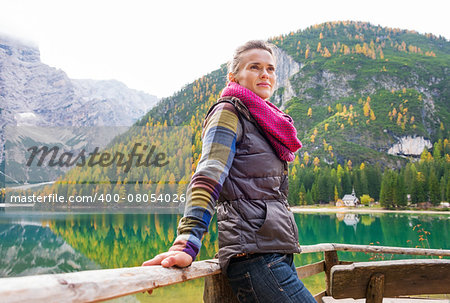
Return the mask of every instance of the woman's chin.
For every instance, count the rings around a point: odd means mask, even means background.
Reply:
[[[270,98],[271,96],[271,94],[267,92],[263,91],[262,92],[260,91],[256,91],[255,94],[256,94],[261,98],[265,100]]]

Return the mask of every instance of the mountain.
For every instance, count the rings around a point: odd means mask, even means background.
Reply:
[[[303,30],[272,38],[268,40],[277,46],[277,77],[281,82],[271,101],[283,109],[293,117],[301,140],[305,144],[300,154],[307,153],[329,163],[351,160],[357,163],[365,162],[401,167],[405,157],[418,157],[424,148],[429,148],[440,138],[448,137],[450,122],[450,85],[449,81],[450,63],[450,43],[443,37],[437,37],[431,34],[422,35],[414,31],[382,27],[363,22],[339,21],[315,25]],[[200,131],[201,119],[214,101],[225,84],[226,68],[217,70],[188,85],[171,97],[164,99],[136,124],[142,124],[150,120],[186,125],[191,124],[196,132]],[[200,145],[194,142],[196,152],[200,152]],[[194,115],[196,121],[190,121]]]
[[[318,155],[325,160],[332,161],[335,156],[341,164],[346,158],[358,163],[365,161],[387,163],[401,165],[397,158],[388,155],[405,156],[419,156],[425,147],[429,149],[438,138],[448,137],[450,122],[449,90],[450,54],[450,44],[445,38],[419,34],[413,31],[385,28],[361,22],[330,22],[310,27],[305,30],[274,38],[271,41],[284,50],[303,67],[290,80],[294,92],[292,98],[283,100],[285,109],[294,119],[305,146],[304,151]]]
[[[123,126],[130,125],[148,111],[157,101],[157,97],[128,88],[121,82],[113,80],[102,81],[69,79],[64,71],[49,66],[41,62],[39,50],[35,47],[27,45],[9,38],[0,37],[0,100],[3,123],[26,124],[45,126],[56,126],[69,125],[73,126],[88,125],[116,125]]]
[[[157,101],[157,97],[143,92],[131,89],[119,81],[113,80],[78,80],[70,79],[64,71],[49,66],[41,62],[39,49],[10,38],[0,36],[0,129],[0,164],[2,161],[3,147],[5,140],[5,126],[18,126],[21,141],[32,140],[38,144],[47,141],[50,131],[41,134],[38,138],[26,135],[23,127],[31,126],[46,127],[73,127],[77,128],[99,126],[130,126],[147,112]],[[64,138],[53,138],[62,148],[75,138],[66,134]],[[19,144],[21,151],[26,150]],[[16,176],[25,174],[18,172]],[[29,180],[25,175],[24,181]]]

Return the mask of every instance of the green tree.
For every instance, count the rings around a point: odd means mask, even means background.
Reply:
[[[313,184],[310,192],[313,203],[312,204],[320,202],[319,201],[319,199],[318,184],[315,179],[315,182]]]
[[[374,200],[379,201],[380,190],[381,186],[382,173],[379,165],[375,165],[377,166],[366,166],[365,171],[367,178],[368,189],[368,193],[370,197],[374,198]]]
[[[313,205],[314,203],[311,191],[307,191],[306,196],[306,201],[307,205]]]
[[[435,160],[439,160],[441,158],[443,149],[442,140],[443,139],[439,139],[434,145],[433,152],[433,157]]]
[[[299,195],[299,201],[298,199],[299,203],[297,204],[302,205],[306,205],[306,191],[303,183],[302,183],[300,188]]]
[[[403,207],[407,205],[407,199],[404,182],[404,178],[402,174],[399,174],[397,177],[396,187],[395,188],[395,202],[396,206],[398,206]]]
[[[323,202],[328,203],[332,198],[334,193],[333,192],[333,187],[330,181],[331,181],[330,178],[329,169],[326,168],[321,170],[321,171],[318,175],[318,179],[317,183],[318,187],[318,202]]]
[[[411,199],[413,203],[427,202],[427,194],[425,178],[424,174],[422,172],[418,172],[415,178],[414,179],[413,186],[411,194]]]
[[[386,169],[383,175],[383,177],[381,186],[380,199],[380,205],[386,208],[390,208],[394,207],[395,203],[395,188],[397,180],[396,179],[393,171]]]
[[[369,205],[372,200],[373,202],[373,197],[372,199],[369,195],[365,194],[360,197],[361,204],[368,206]]]
[[[351,178],[350,174],[348,170],[345,170],[341,181],[342,185],[342,191],[343,195],[346,194],[350,194],[352,190],[352,187]]]
[[[446,200],[447,202],[450,201],[450,179],[447,180],[446,191]]]
[[[446,177],[442,176],[440,182],[440,193],[441,201],[446,201],[446,185],[445,178]]]
[[[406,193],[407,193],[411,194],[413,190],[414,184],[416,178],[417,172],[415,165],[412,163],[408,163],[405,168],[404,171],[404,177],[405,187]]]
[[[300,185],[299,187],[300,182],[299,178],[295,175],[293,177],[290,173],[289,178],[289,184],[288,201],[290,205],[299,205],[299,191]],[[293,172],[295,172],[296,171],[296,167],[294,167]]]
[[[429,194],[429,201],[434,205],[439,205],[440,203],[440,189],[438,180],[433,170],[430,172],[428,184]]]

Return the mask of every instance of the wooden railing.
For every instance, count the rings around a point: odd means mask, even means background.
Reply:
[[[0,300],[5,303],[22,302],[50,303],[55,302],[96,302],[137,293],[186,281],[205,277],[204,303],[220,302],[224,303],[236,302],[227,281],[222,276],[217,259],[193,262],[188,268],[164,268],[160,266],[124,268],[84,271],[71,273],[5,278],[0,279]],[[324,260],[316,263],[298,267],[297,272],[300,280],[325,271],[327,289],[315,295],[317,300],[330,293],[330,278],[331,268],[335,265],[353,263],[344,261],[339,261],[337,251],[415,255],[438,256],[450,257],[450,250],[409,248],[378,246],[339,244],[326,243],[306,246],[302,246],[302,253],[311,253],[324,252]]]
[[[367,303],[382,303],[384,297],[391,297],[422,295],[433,295],[446,294],[450,293],[450,259],[409,259],[407,260],[396,260],[369,262],[358,262],[348,265],[337,265],[332,267],[331,274],[331,290],[330,297],[324,297],[322,301],[329,302],[335,302],[336,299],[348,298],[359,299],[365,298]]]

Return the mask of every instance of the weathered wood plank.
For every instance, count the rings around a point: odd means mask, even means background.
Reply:
[[[373,262],[362,262],[349,265],[338,265],[333,267],[331,271],[331,295],[335,298],[364,298],[366,295],[366,290],[371,276],[376,273],[380,273],[384,274],[385,278],[384,297],[388,297],[404,295],[433,294],[446,294],[450,293],[450,260],[445,259],[431,260],[419,260],[414,260],[383,261]]]
[[[296,268],[297,274],[299,279],[303,279],[319,273],[325,271],[325,261],[321,261],[314,263],[299,267]]]
[[[314,295],[314,299],[318,302],[322,302],[322,298],[326,295],[326,291],[325,290],[321,292]]]
[[[331,288],[331,271],[332,267],[339,264],[339,260],[338,258],[337,251],[328,251],[324,252],[325,269],[326,279],[326,290],[327,294],[330,294]]]
[[[434,299],[414,298],[384,298],[382,303],[449,303],[449,301],[445,299],[444,300],[440,299]],[[352,298],[346,299],[335,299],[332,297],[328,296],[324,296],[322,299],[322,303],[367,303],[365,299],[350,299]]]
[[[428,249],[416,248],[396,247],[383,246],[363,245],[343,244],[335,243],[323,243],[314,245],[301,246],[302,253],[310,253],[330,251],[336,250],[337,251],[365,252],[370,253],[378,253],[397,254],[416,255],[439,256],[450,256],[450,250],[438,249]]]
[[[205,284],[203,298],[204,303],[239,303],[236,297],[233,292],[229,283],[225,276],[221,274],[210,276],[205,277]]]
[[[384,287],[384,275],[380,273],[376,273],[371,276],[369,284],[367,288],[366,297],[366,303],[382,303],[383,301]]]
[[[86,271],[73,273],[5,278],[0,279],[0,297],[2,303],[29,302],[42,303],[90,302],[99,301],[140,292],[206,276],[220,273],[220,268],[217,261],[209,260],[195,262],[187,268],[164,268],[160,266],[153,266],[113,269]]]

